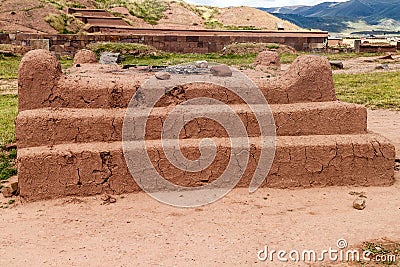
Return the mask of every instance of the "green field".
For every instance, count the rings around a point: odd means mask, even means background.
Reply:
[[[376,73],[354,74],[335,74],[334,77],[335,85],[337,96],[341,101],[362,104],[373,109],[380,108],[387,109],[400,110],[400,72],[382,72]]]
[[[15,132],[14,121],[16,117],[17,113],[17,100],[18,100],[16,95],[0,95],[0,180],[5,180],[12,176],[16,174],[15,160],[16,158],[16,150],[6,151],[3,149],[4,145],[15,142]]]

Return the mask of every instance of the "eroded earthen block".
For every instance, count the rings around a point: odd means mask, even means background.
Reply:
[[[96,54],[93,52],[89,50],[83,49],[84,50],[80,50],[75,54],[74,59],[74,65],[79,64],[93,64],[98,62],[97,59]]]
[[[84,64],[79,68],[74,67],[69,70],[69,75],[63,75],[59,63],[52,54],[44,50],[28,52],[21,62],[19,77],[19,113],[16,123],[16,134],[18,149],[18,165],[20,194],[26,199],[33,200],[74,195],[83,196],[104,193],[123,193],[140,191],[127,167],[122,148],[122,127],[126,109],[130,101],[146,80],[155,74],[144,70],[124,70],[115,65]],[[270,105],[276,129],[276,154],[270,172],[265,174],[264,186],[283,188],[341,185],[378,186],[393,184],[395,150],[389,141],[380,136],[367,133],[366,109],[362,106],[338,102],[336,98],[330,65],[327,59],[319,56],[303,56],[295,60],[289,70],[276,78],[265,79],[259,74],[250,77],[259,87]],[[259,161],[261,148],[258,142],[261,132],[258,124],[271,124],[272,120],[258,122],[248,105],[239,96],[222,86],[209,83],[191,83],[165,89],[165,95],[159,99],[148,119],[145,139],[150,145],[147,151],[156,169],[172,182],[184,186],[198,186],[212,182],[223,172],[230,157],[230,140],[225,129],[218,123],[202,118],[191,120],[179,134],[182,153],[192,160],[199,156],[198,142],[203,138],[213,138],[217,146],[217,157],[209,167],[198,173],[177,169],[167,160],[160,142],[162,126],[172,109],[188,100],[203,97],[213,98],[230,106],[242,122],[251,141],[249,161],[242,179],[237,186],[248,186]],[[181,120],[185,115],[202,114],[212,114],[228,119],[229,115],[218,105],[204,105],[200,106],[192,105],[179,115]],[[163,190],[154,183],[154,190]],[[228,75],[220,79],[232,79]]]

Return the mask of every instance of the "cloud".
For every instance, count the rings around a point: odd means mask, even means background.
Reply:
[[[327,1],[315,0],[232,0],[228,1],[224,0],[186,0],[187,2],[200,5],[205,5],[222,7],[237,6],[241,6],[264,7],[276,7],[283,6],[304,5],[314,5],[323,2]],[[338,2],[344,2],[349,0],[332,0]]]

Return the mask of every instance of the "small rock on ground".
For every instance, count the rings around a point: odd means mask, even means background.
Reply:
[[[9,198],[13,196],[13,192],[11,188],[9,187],[3,187],[1,191],[1,192],[5,198]]]
[[[206,61],[197,61],[196,63],[195,61],[195,66],[198,68],[208,68],[208,62]]]
[[[344,67],[343,62],[339,61],[330,61],[331,68],[332,67],[334,67],[339,69],[343,69]]]
[[[104,52],[100,54],[100,59],[99,63],[102,64],[108,64],[106,65],[114,64],[118,64],[116,63],[120,62],[120,53]]]
[[[171,74],[166,72],[158,72],[160,73],[156,73],[155,76],[157,79],[162,80],[167,80],[171,78]]]
[[[376,69],[388,70],[389,69],[389,65],[387,64],[383,64],[378,66],[377,65]]]
[[[113,197],[109,195],[103,195],[105,196],[101,197],[101,200],[104,202],[101,204],[105,205],[109,204],[114,203],[116,202],[116,198]]]
[[[353,208],[359,210],[364,210],[366,207],[366,203],[365,199],[356,199],[353,203]]]
[[[226,65],[222,64],[222,65],[213,66],[210,70],[211,70],[211,72],[214,76],[225,77],[231,77],[232,75],[232,70]]]

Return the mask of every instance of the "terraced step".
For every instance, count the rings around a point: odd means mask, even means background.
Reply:
[[[150,78],[155,74],[147,72],[142,68],[124,70],[117,66],[106,66],[98,64],[83,64],[79,67],[68,69],[68,75],[62,73],[60,63],[49,53],[44,55],[34,50],[22,59],[19,71],[19,111],[50,107],[59,108],[126,108],[138,89]],[[327,59],[320,57],[304,56],[294,62],[288,71],[281,76],[274,78],[249,77],[259,88],[269,104],[282,104],[336,101],[331,69]],[[212,81],[219,78],[221,84],[231,85],[225,87],[211,83],[195,83],[196,75],[186,75],[172,74],[183,80],[188,77],[193,81],[188,84],[183,82],[180,86],[171,85],[170,81],[157,81],[158,86],[165,87],[165,94],[157,104],[158,108],[178,104],[186,100],[198,97],[212,98],[228,104],[242,104],[243,100],[229,90],[229,86],[237,86],[242,92],[246,91],[248,95],[254,95],[254,88],[246,88],[246,82],[240,83],[245,75],[237,71],[233,71],[232,77],[222,77],[216,78],[211,74],[202,75],[204,81]],[[152,94],[148,91],[144,92]]]
[[[21,111],[17,119],[16,128],[18,140],[19,148],[69,143],[96,142],[110,142],[122,140],[122,127],[126,109],[38,109],[37,110]],[[275,121],[277,135],[282,136],[353,134],[366,133],[367,123],[366,109],[362,106],[353,104],[338,102],[321,102],[317,103],[288,104],[284,105],[270,105]],[[209,119],[199,118],[187,124],[180,135],[181,139],[212,137],[226,137],[228,132],[218,123]],[[186,111],[175,116],[175,121],[183,121],[184,116],[188,117],[193,114],[199,114],[210,117],[215,116],[228,123],[231,118],[230,112],[217,105],[208,105],[207,107],[201,106],[185,106]],[[167,108],[161,107],[155,108],[147,122],[147,140],[161,139],[162,127],[167,115],[175,108],[171,106]],[[260,136],[260,129],[254,114],[247,105],[231,105],[232,109],[241,119],[246,128],[248,136],[253,137]],[[255,105],[255,113],[263,112],[265,107],[261,105]],[[144,121],[145,115],[140,115],[140,110],[134,113]],[[261,121],[263,125],[270,124],[270,121]]]
[[[394,147],[384,138],[378,135],[369,134],[359,135],[299,136],[283,136],[277,137],[276,155],[271,169],[263,186],[278,188],[337,186],[383,186],[392,184],[394,172],[393,166],[395,154]],[[23,197],[30,200],[59,197],[71,195],[84,196],[102,193],[118,193],[136,192],[140,190],[128,171],[122,151],[122,146],[121,142],[101,143],[67,144],[19,149],[18,154],[20,192]],[[210,166],[201,172],[193,173],[180,170],[170,165],[163,152],[161,144],[157,141],[147,141],[148,153],[156,169],[167,179],[176,184],[193,187],[209,183],[219,177],[230,158],[230,140],[226,138],[213,139],[218,147],[216,158]],[[251,145],[249,162],[238,187],[247,187],[257,166],[261,148],[258,144],[257,138],[250,138]],[[198,146],[199,140],[188,139],[181,141],[181,150],[184,155],[192,158],[199,154]],[[154,190],[164,190],[155,183]],[[133,145],[133,149],[138,146]]]

